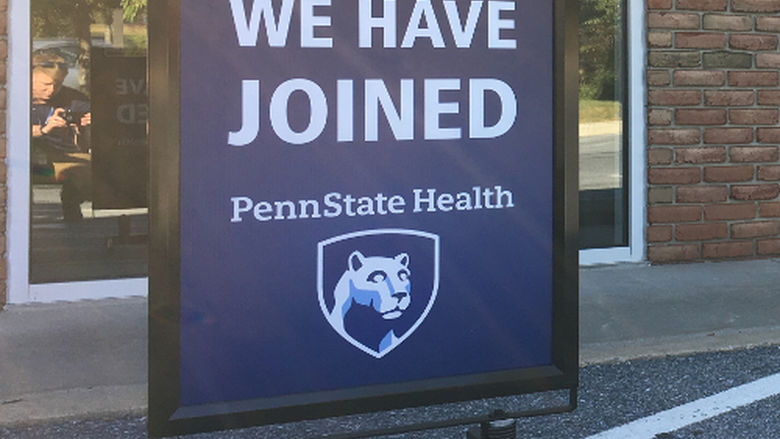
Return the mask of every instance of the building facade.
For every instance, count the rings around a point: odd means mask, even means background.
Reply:
[[[583,2],[581,53],[582,95],[581,150],[582,264],[649,261],[663,263],[772,257],[780,255],[780,25],[780,0],[617,0]],[[94,63],[96,48],[119,49],[137,55],[146,42],[144,17],[106,7],[98,11],[83,11],[73,17],[74,27],[88,13],[87,38],[75,31],[72,37],[36,10],[45,0],[0,0],[0,202],[0,253],[0,304],[146,294],[145,245],[134,237],[145,234],[146,212],[143,206],[92,200],[80,206],[86,220],[77,224],[63,224],[59,208],[61,190],[79,157],[47,162],[49,174],[36,172],[31,165],[37,160],[30,132],[33,52],[56,48],[70,65],[66,83],[91,95],[94,107],[98,94],[84,78],[85,64],[77,55],[70,61],[66,54],[86,39],[91,43]],[[142,90],[141,79],[117,78],[124,81],[122,91]],[[606,37],[612,43],[605,47],[596,43]],[[592,66],[611,65],[603,72]],[[611,108],[606,116],[599,115],[602,108]]]
[[[780,31],[780,0],[649,0],[647,16],[647,121],[648,125],[647,148],[648,180],[647,257],[651,262],[669,262],[764,257],[780,254],[780,185],[778,106],[780,102],[778,35]]]

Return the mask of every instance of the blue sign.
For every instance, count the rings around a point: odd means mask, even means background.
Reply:
[[[251,401],[253,409],[277,408],[297,399],[324,402],[333,392],[356,391],[375,396],[397,384],[542,368],[554,364],[554,136],[554,1],[368,0],[181,0],[178,20],[179,140],[179,220],[178,405],[188,407]]]

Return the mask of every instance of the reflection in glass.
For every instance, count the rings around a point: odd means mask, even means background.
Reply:
[[[32,0],[31,113],[30,169],[31,175],[30,283],[39,283],[147,276],[146,251],[147,217],[146,201],[147,159],[146,123],[147,112],[145,0]]]
[[[582,0],[580,4],[580,213],[580,248],[596,248],[626,246],[628,242],[627,227],[627,193],[626,188],[627,166],[624,130],[626,95],[625,62],[625,16],[623,0]]]

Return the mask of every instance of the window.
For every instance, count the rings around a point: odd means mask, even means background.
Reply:
[[[147,41],[145,0],[96,0],[77,2],[66,0],[31,0],[31,29],[32,45],[30,79],[31,83],[30,198],[29,280],[30,284],[139,277],[147,275],[147,159],[146,121],[147,115],[146,56]]]
[[[628,160],[626,126],[627,115],[626,46],[625,6],[622,0],[583,0],[580,5],[580,248],[600,248],[628,246],[628,200],[627,179]]]

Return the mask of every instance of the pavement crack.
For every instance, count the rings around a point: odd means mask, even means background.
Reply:
[[[18,399],[14,399],[2,401],[1,400],[0,405],[9,405],[21,402],[24,400],[21,398],[16,398]]]

